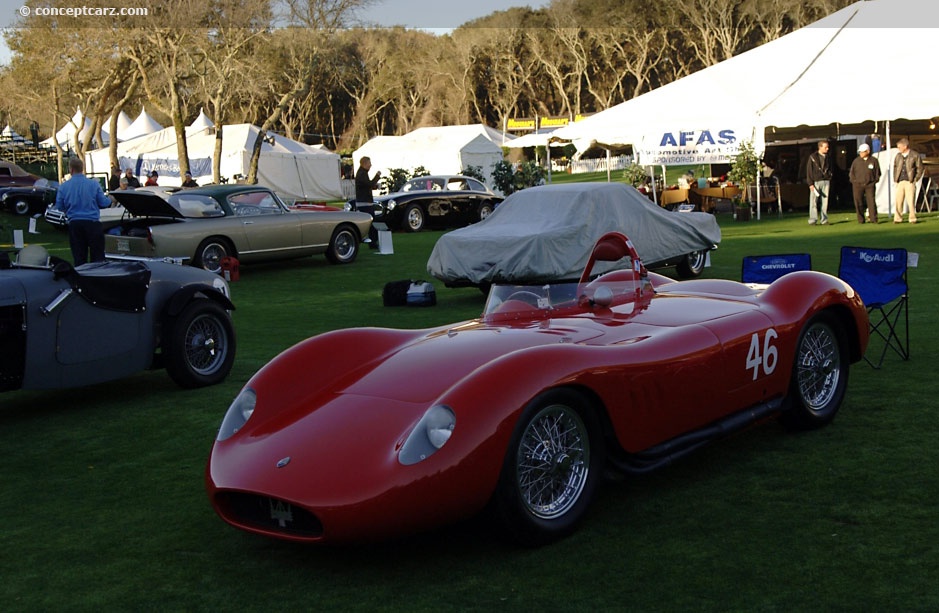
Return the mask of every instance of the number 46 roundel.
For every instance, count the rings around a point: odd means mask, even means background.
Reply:
[[[758,332],[752,335],[746,362],[746,369],[753,371],[752,380],[757,380],[761,370],[766,377],[771,374],[775,370],[778,360],[778,352],[777,347],[773,345],[773,341],[779,336],[773,327],[765,331],[764,336],[761,343]]]

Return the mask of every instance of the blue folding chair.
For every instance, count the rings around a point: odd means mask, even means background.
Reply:
[[[792,272],[804,270],[811,270],[811,254],[777,254],[770,255],[747,256],[743,258],[741,277],[742,282],[749,283],[769,284],[784,275]]]
[[[867,308],[870,320],[870,342],[864,358],[875,370],[881,368],[888,350],[892,350],[904,360],[909,360],[909,332],[907,262],[907,250],[902,248],[884,249],[857,247],[842,247],[838,276],[856,290]]]

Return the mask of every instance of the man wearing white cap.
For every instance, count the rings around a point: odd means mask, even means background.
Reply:
[[[875,195],[876,185],[881,176],[879,164],[876,158],[870,156],[870,146],[862,143],[858,148],[858,157],[852,162],[849,172],[849,179],[852,186],[854,203],[857,215],[858,223],[865,224],[865,199],[870,223],[878,223]]]

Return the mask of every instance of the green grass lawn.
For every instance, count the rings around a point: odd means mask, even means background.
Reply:
[[[534,550],[509,547],[491,537],[484,522],[474,521],[395,542],[348,548],[305,547],[262,538],[230,528],[215,516],[205,495],[202,472],[218,426],[229,403],[247,379],[278,352],[313,334],[349,326],[425,327],[478,316],[485,297],[475,289],[448,290],[436,281],[438,306],[424,309],[382,308],[380,290],[387,280],[428,277],[424,266],[439,232],[394,235],[394,254],[384,256],[365,250],[352,266],[330,266],[323,257],[241,268],[241,280],[232,284],[239,352],[231,377],[222,385],[193,391],[179,390],[162,371],[145,373],[117,382],[61,392],[17,392],[0,395],[0,450],[3,456],[0,496],[0,611],[223,611],[635,610],[640,611],[939,611],[939,384],[936,377],[939,288],[939,215],[925,213],[919,225],[857,225],[852,212],[835,212],[828,227],[809,227],[803,214],[740,224],[720,215],[724,238],[704,276],[738,279],[743,255],[808,251],[817,270],[836,273],[840,246],[903,247],[920,254],[919,267],[910,270],[912,353],[909,363],[890,355],[880,372],[862,363],[852,366],[846,402],[833,425],[816,432],[793,434],[770,422],[720,442],[675,465],[641,478],[610,478],[580,531],[560,543]],[[41,234],[26,238],[68,258],[65,237],[40,221]],[[0,244],[11,241],[10,227],[26,228],[25,220],[1,214]]]

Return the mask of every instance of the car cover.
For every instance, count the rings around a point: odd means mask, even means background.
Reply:
[[[444,234],[437,242],[427,263],[427,272],[449,286],[476,285],[487,283],[535,283],[579,278],[595,243],[605,232],[621,231],[631,240],[643,262],[649,267],[692,252],[711,248],[720,243],[721,233],[715,217],[709,213],[669,211],[655,204],[632,187],[618,183],[569,183],[534,187],[514,193],[501,203],[489,217],[475,224]],[[593,272],[604,272],[618,267],[614,262]]]

